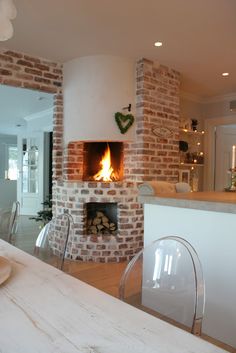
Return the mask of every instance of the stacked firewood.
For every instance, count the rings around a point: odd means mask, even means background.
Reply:
[[[111,222],[104,212],[98,211],[97,211],[95,217],[91,218],[88,219],[88,232],[91,234],[97,235],[104,234],[116,234],[116,230],[117,228],[115,223]]]

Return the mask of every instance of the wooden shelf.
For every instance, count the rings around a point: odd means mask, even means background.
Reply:
[[[180,129],[180,132],[187,134],[194,135],[198,135],[202,136],[204,135],[204,131],[203,130],[201,131],[196,131],[184,129]]]
[[[180,166],[186,166],[193,167],[191,166],[197,167],[195,166],[202,167],[204,166],[204,164],[194,163],[180,163]]]

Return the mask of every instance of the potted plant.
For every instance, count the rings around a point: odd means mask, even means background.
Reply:
[[[42,204],[44,209],[38,212],[37,211],[37,216],[33,217],[30,217],[30,219],[34,219],[37,222],[42,222],[44,227],[52,218],[52,203],[51,196],[50,194]]]

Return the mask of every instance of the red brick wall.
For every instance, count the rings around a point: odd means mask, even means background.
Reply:
[[[53,179],[62,179],[63,163],[63,158],[64,160],[63,153],[63,94],[59,93],[54,95],[54,103],[53,124],[53,154],[52,159],[53,175]]]
[[[84,146],[83,142],[70,142],[64,151],[64,155],[63,174],[63,179],[66,180],[77,180],[81,181],[83,176],[83,146]]]
[[[4,84],[10,86],[31,89],[54,94],[54,114],[53,121],[54,125],[53,136],[53,175],[54,179],[62,177],[62,167],[63,159],[62,155],[63,149],[63,108],[62,85],[63,76],[61,64],[52,62],[44,59],[31,56],[26,54],[8,50],[0,47],[0,84]]]
[[[125,180],[143,181],[154,180],[164,180],[174,182],[178,182],[179,160],[179,123],[180,119],[179,114],[179,96],[180,74],[174,70],[168,68],[164,66],[156,66],[154,62],[146,59],[142,59],[137,63],[136,86],[136,138],[134,143],[126,143],[124,152],[125,158]],[[168,136],[157,137],[152,130],[161,127],[167,128]]]

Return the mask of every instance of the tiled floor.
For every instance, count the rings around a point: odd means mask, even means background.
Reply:
[[[33,254],[35,242],[38,235],[41,229],[40,226],[43,227],[40,223],[30,219],[30,216],[20,216],[19,219],[17,231],[15,238],[13,241],[14,245],[18,248],[28,253]]]
[[[111,264],[78,262],[66,260],[64,266],[64,271],[73,276],[109,294],[118,297],[118,292],[119,282],[124,269],[127,264],[126,262],[120,263],[113,263]],[[34,254],[34,248],[37,237],[41,229],[42,225],[40,223],[30,219],[30,216],[20,216],[19,219],[17,233],[13,239],[13,244],[20,249],[32,255]]]

